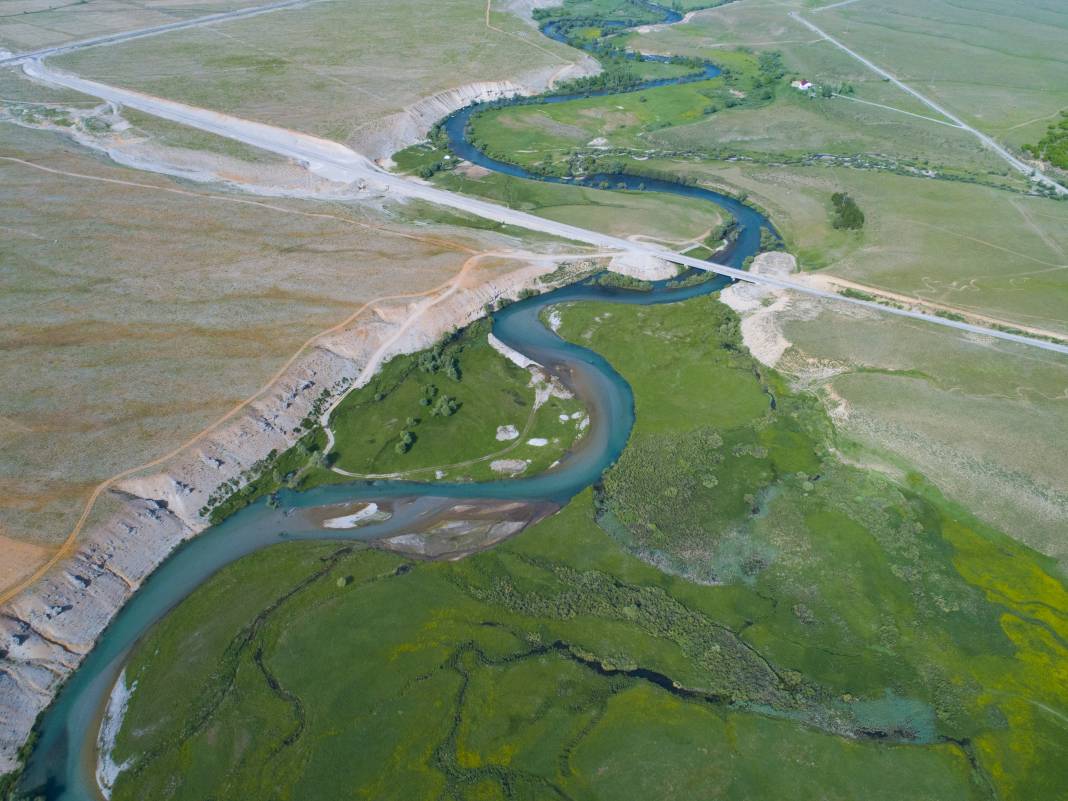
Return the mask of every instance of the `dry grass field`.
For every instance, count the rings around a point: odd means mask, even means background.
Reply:
[[[1068,544],[1063,535],[1068,523],[1068,473],[1059,432],[1068,430],[1068,361],[1060,355],[865,312],[800,303],[785,313],[782,328],[793,345],[780,366],[803,377],[804,383],[821,390],[843,434],[864,446],[864,460],[876,459],[884,468],[902,477],[909,471],[920,471],[944,493],[1010,535],[1068,565]]]
[[[375,157],[390,155],[406,136],[409,142],[449,110],[446,104],[432,103],[424,110],[410,108],[428,97],[477,82],[512,81],[539,88],[555,75],[571,74],[572,65],[589,61],[581,53],[545,38],[534,26],[509,13],[494,10],[487,19],[485,4],[468,0],[447,0],[435,4],[431,14],[419,0],[369,0],[365,2],[327,2],[222,24],[167,34],[102,49],[81,51],[55,60],[56,64],[88,77],[346,142]]]
[[[258,199],[116,166],[59,135],[5,125],[4,196],[0,198],[3,370],[0,536],[12,538],[12,562],[31,563],[66,534],[83,498],[101,479],[168,449],[253,392],[308,337],[331,326],[365,301],[403,287],[415,291],[439,284],[461,267],[466,251],[439,243],[442,225],[420,226],[335,204]],[[518,79],[536,84],[582,60],[510,13],[456,0],[436,5],[434,24],[421,31],[415,1],[367,3],[330,3],[68,55],[59,64],[94,78],[334,138],[380,155],[456,97],[407,114],[419,100],[472,81]],[[667,167],[747,192],[769,211],[806,269],[823,269],[861,283],[1064,332],[1068,205],[967,184],[930,181],[854,169],[686,161]],[[1011,456],[1017,418],[1038,449],[1060,425],[1062,382],[1057,366],[1013,377],[1033,362],[1020,356],[1003,376],[990,361],[986,378],[953,378],[957,360],[975,361],[959,342],[930,353],[924,379],[898,374],[922,356],[925,337],[896,322],[907,355],[894,355],[889,328],[834,316],[817,324],[794,322],[791,336],[810,357],[853,365],[832,387],[857,409],[850,422],[858,439],[944,476],[944,487],[995,513],[1051,500],[1037,515],[1036,544],[1047,546],[1062,517],[1063,477]],[[731,145],[769,153],[821,150],[925,156],[979,172],[996,172],[1000,166],[956,131],[889,110],[838,100],[801,101],[792,96],[767,108],[725,112],[699,123],[660,130],[650,139],[662,147]],[[916,113],[925,110],[798,26],[781,5],[755,0],[698,13],[690,23],[630,38],[641,49],[699,55],[738,45],[782,50],[788,67],[823,80],[850,80],[861,99]],[[90,0],[62,10],[27,1],[0,19],[0,46],[18,50],[247,5],[239,2],[147,3],[136,6]],[[900,69],[895,32],[918,13],[912,1],[882,10],[864,1],[818,15],[818,20],[865,52],[881,30],[887,41],[869,54],[907,79],[918,77]],[[280,170],[287,166],[232,143],[129,112],[124,137]],[[1058,57],[1003,56],[1012,87],[1030,80],[1043,99],[1015,108],[999,90],[977,124],[1002,107],[1007,122],[991,131],[1027,130],[1026,117],[1057,103]],[[922,84],[967,117],[968,90],[954,75],[995,41],[985,33],[973,47],[943,52],[942,80]],[[65,108],[91,108],[96,101],[2,77],[4,100],[60,103]],[[860,234],[830,228],[829,194],[844,189],[856,197],[869,221]],[[444,233],[475,250],[504,240],[486,232],[457,228]],[[703,232],[704,218],[685,209],[674,221]],[[950,30],[961,22],[955,11],[937,4]],[[995,28],[1000,16],[981,8],[974,17]],[[1046,83],[1027,77],[1040,68],[1051,70]],[[599,208],[582,211],[596,228]],[[1051,30],[1058,30],[1056,11],[1046,11]],[[1019,504],[983,501],[1013,495]],[[911,400],[891,409],[887,397]]]
[[[1057,112],[1068,106],[1068,9],[1063,3],[1026,0],[903,0],[889,4],[864,0],[813,15],[820,26],[980,129],[1014,145],[1036,140]]]
[[[168,451],[256,391],[309,337],[340,322],[364,303],[379,296],[425,291],[451,278],[474,251],[516,244],[489,232],[410,223],[341,204],[255,197],[181,182],[117,166],[84,151],[58,135],[6,125],[0,206],[0,320],[0,409],[0,497],[0,535],[48,547],[65,537],[92,487],[109,476]],[[5,550],[5,564],[34,561],[43,553],[27,545]]]
[[[73,41],[159,25],[260,4],[259,0],[141,0],[137,3],[126,0],[7,0],[0,8],[0,48],[15,52],[26,52]]]
[[[0,76],[2,115],[39,130],[2,122],[4,142],[0,207],[0,339],[3,348],[0,429],[0,532],[6,565],[0,585],[8,586],[66,537],[93,487],[105,478],[165,453],[257,391],[308,338],[337,324],[373,298],[428,290],[455,276],[472,253],[522,244],[450,216],[435,224],[425,209],[378,211],[330,202],[260,197],[156,174],[162,164],[181,177],[212,173],[239,184],[273,184],[300,191],[300,168],[240,145],[129,111],[118,117],[90,98],[29,83],[11,71]],[[464,82],[524,77],[540,82],[583,57],[544,40],[536,29],[505,12],[487,13],[481,4],[451,2],[438,7],[433,32],[413,32],[421,11],[411,3],[326,3],[81,53],[67,65],[111,80],[335,138],[385,141],[416,118],[379,124],[384,117]],[[16,52],[253,5],[245,0],[128,3],[88,0],[63,6],[30,1],[7,4],[0,15],[0,47]],[[118,166],[107,153],[150,171]],[[96,508],[96,519],[109,512],[106,496]],[[504,262],[492,274],[501,276],[511,268]]]

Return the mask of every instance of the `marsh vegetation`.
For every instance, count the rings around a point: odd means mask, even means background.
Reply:
[[[624,307],[577,304],[561,308],[562,333],[604,351],[634,388],[639,421],[628,449],[599,489],[581,494],[560,514],[497,548],[459,562],[417,563],[373,550],[326,544],[278,546],[225,569],[164,620],[138,648],[127,674],[138,683],[118,743],[117,756],[134,760],[116,786],[114,799],[137,798],[169,788],[173,798],[259,794],[283,787],[297,799],[351,793],[501,797],[643,798],[666,781],[692,794],[739,798],[809,789],[831,798],[912,796],[944,799],[1023,798],[1055,793],[1068,782],[1055,756],[1061,723],[1050,713],[1068,701],[1053,666],[1065,660],[1065,590],[1054,564],[979,522],[914,473],[903,482],[841,462],[838,435],[814,398],[790,389],[774,371],[759,368],[741,347],[733,314],[710,297],[674,306]],[[771,742],[787,758],[768,769],[767,750]]]

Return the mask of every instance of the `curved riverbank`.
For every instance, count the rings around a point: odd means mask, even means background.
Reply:
[[[632,292],[589,283],[568,287],[511,305],[494,316],[494,333],[503,342],[546,366],[582,392],[591,412],[591,424],[582,448],[568,455],[555,469],[536,476],[476,484],[426,484],[398,481],[324,486],[307,492],[282,492],[280,509],[272,509],[262,500],[183,545],[159,567],[119,613],[44,716],[39,727],[40,737],[24,771],[21,787],[50,799],[86,801],[98,797],[92,769],[100,711],[133,645],[158,620],[220,568],[244,556],[283,540],[377,540],[410,531],[420,520],[450,505],[453,500],[506,500],[563,503],[598,480],[604,469],[616,460],[624,448],[634,422],[633,394],[624,379],[598,354],[560,339],[539,321],[542,311],[556,304],[593,300],[635,304],[669,303],[716,291],[725,285],[725,279],[714,279],[690,287],[672,288],[662,281],[650,292]],[[391,519],[344,531],[324,529],[306,513],[311,509],[348,502],[380,502],[396,501]]]
[[[542,310],[559,303],[594,300],[636,304],[668,303],[716,291],[729,282],[717,277],[688,287],[671,287],[660,281],[650,293],[635,293],[589,283],[565,288],[515,304],[494,315],[494,334],[509,347],[538,362],[580,391],[590,411],[591,425],[582,446],[546,473],[526,478],[474,484],[424,484],[398,481],[326,486],[305,493],[283,492],[279,509],[271,509],[264,502],[256,503],[183,545],[163,563],[116,616],[89,655],[60,692],[38,726],[40,737],[24,770],[21,788],[47,798],[85,801],[98,796],[92,769],[100,712],[129,652],[148,628],[221,567],[283,539],[382,539],[411,530],[419,519],[447,507],[454,499],[525,501],[562,504],[593,483],[621,454],[634,423],[633,395],[624,379],[598,354],[562,340],[540,323]],[[719,260],[737,268],[759,248],[760,228],[770,226],[762,215],[733,198],[709,190],[657,179],[620,175],[587,175],[585,183],[609,182],[629,189],[665,192],[708,201],[730,211],[739,222],[739,235],[728,252],[719,254]],[[303,510],[341,503],[393,501],[393,517],[345,532],[324,529]],[[467,120],[482,107],[473,105],[451,116],[445,124],[457,154],[483,167],[517,177],[568,183],[563,179],[546,178],[484,156],[466,140]],[[700,78],[692,76],[648,82],[629,90],[634,91]],[[542,102],[561,102],[594,93],[545,97]]]

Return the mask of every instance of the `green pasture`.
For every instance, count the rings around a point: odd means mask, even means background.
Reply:
[[[551,397],[535,410],[535,393],[530,372],[511,363],[487,343],[488,323],[482,321],[465,330],[438,349],[440,366],[428,371],[434,349],[392,358],[366,386],[349,393],[330,417],[330,425],[336,437],[333,453],[328,457],[332,465],[356,474],[430,472],[440,470],[452,480],[463,478],[491,478],[490,459],[484,458],[499,453],[501,458],[529,460],[528,473],[544,469],[559,458],[581,434],[580,421],[570,417],[576,413],[585,416],[582,404],[575,399]],[[496,438],[498,427],[512,425],[520,434],[519,438],[504,442]],[[409,449],[399,453],[397,445],[406,430],[414,439]],[[454,398],[456,410],[446,415],[438,406],[443,398]],[[527,444],[528,439],[546,439],[548,444],[540,447]],[[450,374],[448,365],[454,361],[457,369]]]
[[[573,305],[560,308],[565,335],[604,351],[635,389],[639,423],[627,452],[599,490],[584,492],[559,514],[503,545],[460,562],[422,563],[344,543],[283,544],[227,567],[158,625],[136,651],[126,677],[137,684],[118,741],[117,759],[132,759],[112,798],[288,797],[643,798],[668,785],[688,797],[738,799],[803,792],[827,798],[1026,799],[1064,794],[1068,773],[1059,758],[1068,660],[1068,594],[1055,564],[975,520],[915,473],[900,481],[838,461],[838,437],[812,398],[788,388],[775,372],[758,367],[738,344],[735,319],[713,297],[656,307]],[[629,484],[633,453],[650,464],[657,480]],[[646,538],[648,521],[660,527],[660,541]],[[720,517],[706,518],[713,497]]]

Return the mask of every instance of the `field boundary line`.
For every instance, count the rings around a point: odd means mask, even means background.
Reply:
[[[919,114],[895,107],[866,100],[838,93],[833,93],[833,97],[860,103],[888,110],[920,119],[960,130],[964,130],[960,125],[950,122]]]
[[[1068,187],[1064,186],[1015,156],[990,136],[967,124],[960,118],[937,103],[902,81],[887,70],[877,65],[803,17],[796,11],[790,11],[789,16],[816,33],[866,67],[936,112],[979,139],[981,143],[994,152],[1016,170],[1033,181],[1043,185],[1060,195],[1068,195]]]
[[[109,34],[76,41],[0,58],[0,67],[14,66],[26,60],[37,59],[64,54],[94,47],[116,44],[132,40],[211,24],[256,16],[267,13],[323,2],[330,2],[334,0],[279,0],[279,2],[212,14],[171,23]]]

